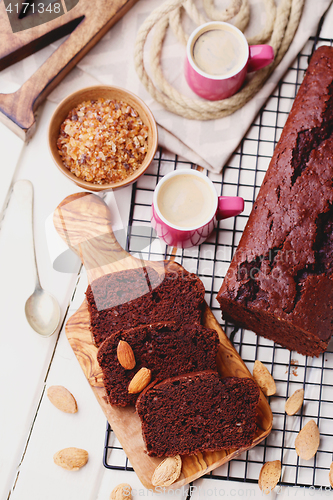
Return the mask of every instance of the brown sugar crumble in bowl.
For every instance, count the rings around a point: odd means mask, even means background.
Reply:
[[[104,184],[121,181],[127,178],[140,167],[147,153],[148,147],[148,128],[142,121],[137,111],[125,102],[100,98],[96,100],[84,101],[69,112],[68,116],[61,125],[57,145],[61,157],[64,164],[69,171],[82,180],[99,184]]]

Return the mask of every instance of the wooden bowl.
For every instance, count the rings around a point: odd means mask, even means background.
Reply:
[[[134,94],[124,89],[116,87],[100,85],[86,88],[77,91],[71,94],[67,97],[59,104],[54,112],[49,125],[49,146],[54,162],[63,174],[82,188],[91,191],[97,191],[120,188],[128,185],[134,182],[146,171],[153,159],[157,149],[158,143],[158,136],[156,122],[152,113],[143,101]],[[144,124],[148,127],[148,150],[143,162],[139,168],[125,179],[117,182],[101,184],[85,181],[77,177],[68,170],[64,164],[57,148],[57,140],[59,136],[61,125],[68,115],[70,111],[82,102],[88,100],[95,100],[99,98],[121,100],[127,103],[137,111]]]
[[[53,220],[56,230],[63,240],[81,259],[86,269],[89,283],[109,273],[115,273],[132,269],[153,268],[162,281],[166,269],[173,273],[179,273],[183,267],[173,261],[148,261],[132,256],[119,245],[112,230],[112,216],[108,207],[100,197],[87,193],[79,193],[68,196],[55,210]],[[153,472],[162,459],[147,456],[143,439],[140,420],[133,406],[121,407],[108,404],[101,369],[97,360],[97,348],[93,342],[90,329],[90,319],[87,302],[85,299],[82,305],[67,322],[65,330],[69,342],[96,397],[123,449],[140,480],[148,490],[154,489],[151,480]],[[198,453],[194,455],[182,455],[182,473],[178,480],[170,486],[166,487],[166,491],[178,489],[219,467],[266,439],[272,428],[273,418],[271,409],[264,394],[260,390],[260,398],[257,410],[257,431],[250,446],[234,449]],[[203,315],[203,325],[208,328],[215,329],[219,336],[219,348],[216,360],[219,373],[222,378],[229,377],[253,378],[245,364],[221,328],[207,304],[205,304]],[[176,495],[170,494],[171,499]]]

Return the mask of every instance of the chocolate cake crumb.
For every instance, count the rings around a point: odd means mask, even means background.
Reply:
[[[86,295],[90,315],[91,331],[95,343],[98,347],[107,337],[119,330],[126,330],[141,325],[148,325],[152,323],[163,321],[175,321],[179,324],[200,324],[204,302],[205,289],[200,279],[194,274],[188,272],[179,265],[173,262],[166,262],[165,267],[165,273],[162,277],[153,269],[149,267],[122,271],[106,275],[93,281],[87,288]]]
[[[317,356],[327,349],[333,330],[333,122],[333,47],[321,46],[313,55],[276,148],[261,188],[238,247],[217,297],[225,320],[255,332],[303,355]]]
[[[141,420],[143,436],[148,455],[157,457],[190,454],[206,451],[212,451],[250,446],[257,430],[256,421],[256,410],[259,399],[259,390],[257,385],[252,379],[232,377],[221,380],[217,372],[205,371],[174,377],[146,388],[137,400],[136,408]]]
[[[152,374],[152,380],[161,380],[177,374],[206,370],[216,370],[216,358],[219,342],[217,331],[198,324],[180,326],[173,322],[159,323],[137,327],[126,331],[119,331],[107,338],[100,347],[97,354],[98,361],[102,369],[104,385],[111,405],[125,406],[130,404],[134,404],[139,394],[128,394],[128,386],[135,374],[143,367],[150,369]],[[117,347],[120,340],[126,341],[132,349],[137,363],[133,369],[125,370],[120,364],[117,358]]]

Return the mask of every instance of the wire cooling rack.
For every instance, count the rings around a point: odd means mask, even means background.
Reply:
[[[134,254],[140,248],[147,247],[142,253],[144,259],[158,260],[172,257],[189,271],[197,274],[205,284],[207,302],[251,372],[256,359],[262,361],[272,374],[276,382],[278,393],[268,399],[273,413],[273,430],[264,442],[210,473],[207,477],[218,480],[232,480],[257,483],[262,464],[270,460],[281,460],[282,468],[281,485],[322,488],[329,487],[328,473],[333,457],[333,384],[333,344],[318,358],[305,357],[285,349],[249,331],[241,329],[237,330],[222,321],[216,297],[239,241],[278,140],[313,51],[318,45],[333,45],[333,39],[311,38],[263,108],[224,169],[222,176],[208,173],[220,195],[242,196],[245,201],[245,210],[241,215],[221,222],[207,241],[198,247],[177,251],[161,244],[155,238],[150,225],[150,210],[154,188],[161,177],[173,169],[196,168],[193,164],[161,150],[148,170],[133,186],[129,224],[131,229],[127,239],[127,250]],[[314,458],[307,461],[300,459],[295,452],[294,441],[299,431],[310,419],[314,419],[320,430],[320,447]],[[107,425],[104,454],[104,466],[111,469],[133,470],[114,434]],[[305,390],[304,404],[299,414],[289,417],[284,410],[285,401],[295,390],[301,388]],[[146,231],[141,231],[142,226],[146,227]]]

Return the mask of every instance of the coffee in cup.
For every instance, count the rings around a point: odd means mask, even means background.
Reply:
[[[203,224],[213,216],[216,209],[216,204],[215,197],[210,185],[199,177],[184,173],[183,174],[169,178],[160,188],[157,198],[157,205],[162,215],[167,221],[175,226],[182,228],[193,228]]]
[[[213,230],[217,221],[241,213],[244,208],[244,199],[239,197],[218,196],[213,183],[207,176],[196,170],[175,170],[163,177],[156,186],[153,197],[151,220],[152,225],[158,236],[171,246],[186,248],[198,245],[205,241]]]
[[[243,41],[236,31],[229,29],[229,26],[224,25],[223,29],[217,28],[203,32],[196,40],[193,46],[193,60],[200,70],[210,75],[219,75],[225,77],[229,76],[242,68],[243,62],[247,55]]]
[[[218,21],[211,21],[200,26],[193,31],[188,40],[187,45],[184,71],[186,80],[191,89],[200,97],[210,100],[218,100],[230,97],[240,90],[245,80],[247,73],[263,68],[274,60],[274,52],[272,47],[268,45],[255,45],[249,46],[244,34],[232,24]]]

